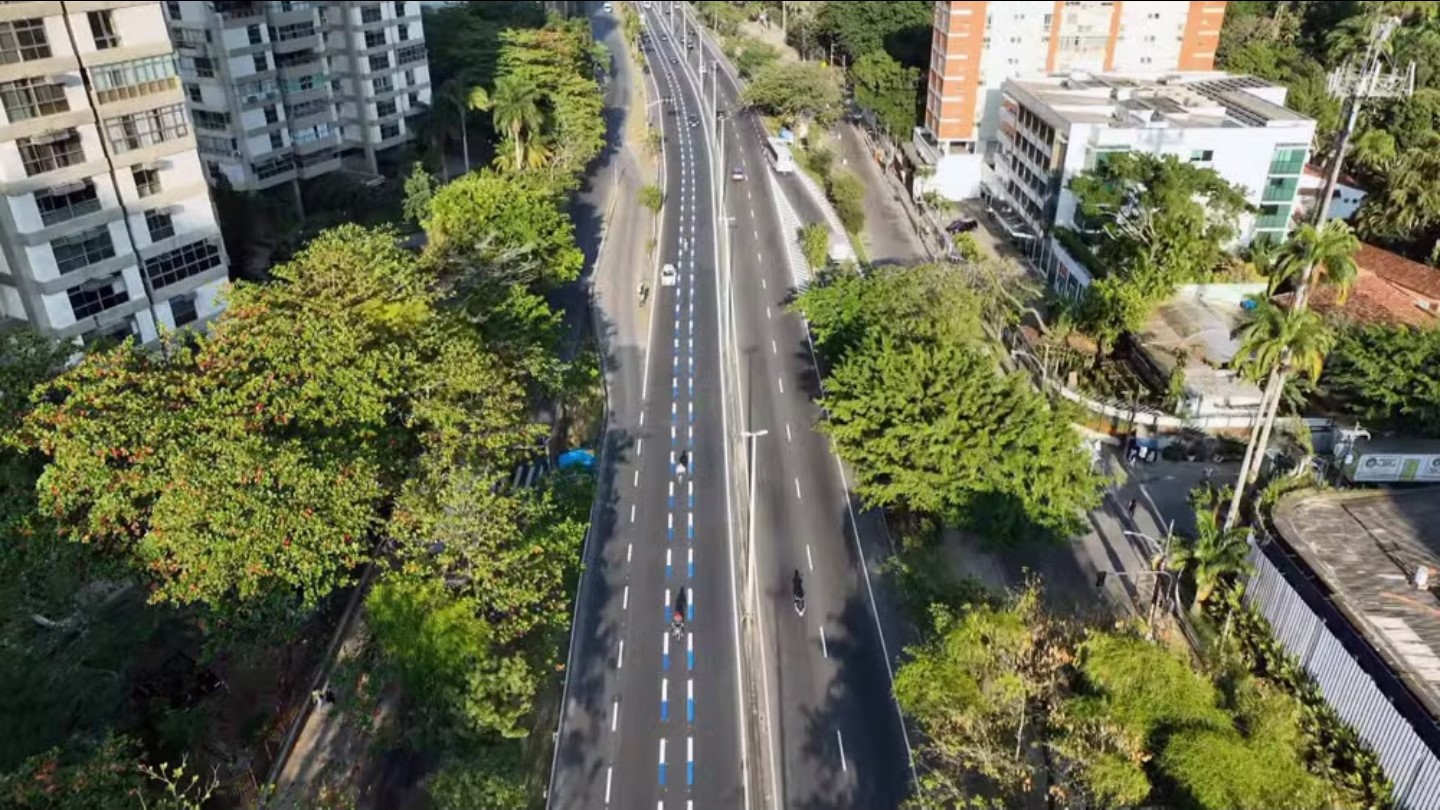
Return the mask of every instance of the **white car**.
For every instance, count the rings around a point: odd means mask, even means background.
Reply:
[[[678,279],[678,274],[675,265],[666,263],[662,268],[660,274],[660,278],[662,286],[670,287],[671,286],[676,286]]]
[[[603,4],[603,11],[606,13],[612,13],[613,8],[611,3],[608,2]]]

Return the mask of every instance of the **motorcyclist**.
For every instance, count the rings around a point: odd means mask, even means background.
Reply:
[[[686,473],[689,457],[688,452],[682,452],[679,457],[676,467],[677,475],[683,477]]]
[[[794,604],[797,612],[804,613],[805,597],[802,576],[798,569],[795,569],[792,580],[792,592]]]
[[[642,305],[647,302],[650,290],[649,285],[643,282],[641,282],[638,288],[638,293],[640,301]]]

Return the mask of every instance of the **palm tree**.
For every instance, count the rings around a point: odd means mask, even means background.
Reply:
[[[482,86],[469,84],[468,77],[461,75],[448,80],[438,91],[441,101],[447,104],[455,116],[460,129],[465,172],[469,173],[471,169],[468,141],[468,119],[470,112],[490,110],[491,102],[489,95]]]
[[[513,144],[513,157],[512,166],[518,169],[531,163],[538,147],[537,138],[543,119],[538,88],[533,84],[517,76],[505,76],[497,82],[493,99],[493,116],[497,127],[506,131]],[[531,151],[531,160],[527,160],[526,153],[527,149]]]
[[[1256,381],[1277,372],[1287,374],[1296,371],[1304,372],[1313,382],[1318,379],[1326,355],[1333,344],[1334,336],[1321,316],[1309,309],[1282,308],[1269,299],[1260,299],[1244,326],[1239,330],[1240,346],[1237,367],[1246,378]]]
[[[1197,611],[1215,593],[1217,588],[1230,579],[1249,570],[1247,530],[1242,528],[1222,528],[1219,511],[1230,492],[1229,488],[1220,491],[1198,490],[1191,499],[1196,521],[1196,537],[1179,542],[1171,551],[1169,563],[1178,572],[1190,574],[1195,583]]]
[[[1440,222],[1440,184],[1434,183],[1434,178],[1440,175],[1440,151],[1432,149],[1410,149],[1397,158],[1384,176],[1383,191],[1368,196],[1357,217],[1357,225],[1368,238],[1404,237]]]
[[[1343,305],[1359,274],[1354,256],[1360,245],[1359,240],[1342,220],[1328,220],[1320,229],[1308,223],[1297,228],[1282,248],[1271,279],[1270,290],[1272,296],[1282,282],[1292,280],[1298,284],[1295,294],[1299,307],[1305,306],[1314,274],[1318,272],[1320,280],[1327,285],[1337,288],[1337,301]]]

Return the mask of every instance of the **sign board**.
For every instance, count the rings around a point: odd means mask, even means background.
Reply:
[[[1379,453],[1356,453],[1344,470],[1353,482],[1440,482],[1440,455],[1433,454]]]

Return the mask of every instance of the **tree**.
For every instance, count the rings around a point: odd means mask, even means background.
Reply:
[[[829,231],[824,225],[817,223],[810,223],[801,227],[798,231],[798,237],[801,245],[802,253],[810,267],[816,269],[824,268],[828,264],[829,248]]]
[[[578,279],[584,257],[575,244],[571,219],[558,208],[554,188],[540,178],[521,179],[489,171],[478,171],[442,187],[431,202],[430,213],[423,223],[435,255],[445,262],[459,265],[464,290],[486,281],[517,284],[541,291]]]
[[[918,67],[929,63],[933,8],[930,3],[919,0],[902,0],[898,2],[831,2],[820,4],[817,20],[820,34],[836,43],[853,63],[872,53],[884,53],[906,67]]]
[[[529,794],[523,777],[525,772],[518,745],[514,743],[484,746],[477,754],[459,758],[444,765],[429,783],[427,790],[434,810],[473,810],[478,807],[493,810],[525,810],[529,805]]]
[[[1233,527],[1228,529],[1223,527],[1220,510],[1224,508],[1232,493],[1228,488],[1218,492],[1204,486],[1193,492],[1190,499],[1196,522],[1196,537],[1182,539],[1172,550],[1169,563],[1175,571],[1191,576],[1196,585],[1196,609],[1206,603],[1220,586],[1248,570],[1247,556],[1249,551],[1246,529]]]
[[[801,125],[802,130],[811,120],[825,125],[839,113],[842,97],[840,85],[833,70],[817,63],[807,62],[777,61],[760,69],[742,93],[742,102],[767,114],[783,118]]]
[[[404,185],[405,197],[403,203],[403,210],[406,221],[419,225],[428,218],[430,206],[438,186],[434,176],[427,171],[421,163],[416,162],[407,176]]]
[[[38,484],[41,508],[67,540],[88,543],[147,578],[152,600],[176,604],[201,603],[231,619],[276,606],[314,604],[339,586],[366,560],[382,506],[408,474],[413,459],[442,440],[500,460],[524,433],[515,383],[470,333],[435,308],[434,281],[388,231],[342,226],[319,237],[267,285],[238,285],[212,336],[171,340],[157,353],[126,346],[94,355],[37,392],[25,430],[29,444],[48,458]]]
[[[566,20],[553,15],[543,29],[505,31],[499,61],[499,76],[533,90],[533,102],[541,115],[534,121],[523,121],[520,131],[526,140],[522,148],[513,136],[511,170],[547,167],[553,179],[572,185],[604,145],[603,95],[595,78],[608,64],[608,53],[592,39],[588,23],[583,19]],[[517,112],[528,114],[528,104],[517,98]]]
[[[1354,257],[1360,246],[1359,240],[1342,220],[1330,220],[1318,228],[1308,222],[1299,226],[1285,243],[1273,268],[1270,283],[1271,295],[1285,282],[1323,284],[1336,289],[1339,303],[1345,301],[1358,276],[1358,270]]]
[[[136,766],[138,755],[134,741],[123,737],[107,736],[91,749],[67,753],[56,749],[31,757],[15,770],[0,775],[0,803],[17,810],[101,810],[108,808],[140,807],[139,797],[145,794],[145,777]]]
[[[1272,374],[1287,373],[1292,369],[1305,372],[1312,382],[1318,379],[1327,354],[1335,338],[1322,318],[1314,311],[1285,309],[1268,299],[1259,299],[1239,331],[1241,341],[1235,364],[1247,378],[1257,381],[1264,380]]]
[[[1433,149],[1412,149],[1404,153],[1384,176],[1382,189],[1366,196],[1356,217],[1357,227],[1361,235],[1368,239],[1392,243],[1406,243],[1440,224],[1440,190],[1433,181],[1440,169],[1440,151]]]
[[[438,94],[443,101],[453,106],[455,110],[455,116],[460,128],[465,172],[469,173],[471,169],[468,141],[468,118],[471,111],[486,111],[491,109],[492,103],[489,94],[482,86],[471,84],[464,75],[453,77],[446,85],[441,87]]]
[[[916,124],[920,85],[920,72],[918,68],[904,66],[883,51],[872,51],[858,58],[850,65],[849,75],[854,87],[855,99],[859,105],[874,112],[886,131],[894,138],[905,138]]]
[[[640,196],[642,205],[653,213],[658,214],[663,206],[664,198],[663,192],[657,184],[648,184],[641,189]]]
[[[1320,381],[1321,387],[1351,414],[1368,425],[1379,426],[1408,435],[1440,437],[1440,330],[1424,330],[1406,326],[1357,324],[1341,326]]]
[[[1079,239],[1093,245],[1094,260],[1105,275],[1086,296],[1093,298],[1082,311],[1082,327],[1099,337],[1104,350],[1124,331],[1137,331],[1154,308],[1171,295],[1178,284],[1205,280],[1227,257],[1226,246],[1236,237],[1238,216],[1250,208],[1241,189],[1225,181],[1212,169],[1199,167],[1169,155],[1161,157],[1143,153],[1123,153],[1112,156],[1071,180],[1070,187],[1077,199],[1076,225],[1088,238],[1067,230],[1061,241],[1070,244]]]
[[[927,643],[906,649],[906,659],[895,673],[894,691],[901,708],[924,732],[916,757],[926,765],[920,792],[927,806],[949,806],[953,798],[965,795],[965,782],[972,772],[984,777],[1009,796],[1023,795],[1035,780],[1038,761],[1029,754],[1028,747],[1063,684],[1063,670],[1070,658],[1067,627],[1044,614],[1037,586],[1012,594],[1003,606],[972,605],[954,615],[937,610],[935,632]]]
[[[850,233],[857,234],[863,230],[865,219],[865,199],[866,189],[863,183],[852,173],[845,171],[835,171],[830,174],[827,190],[842,223]]]
[[[506,131],[514,153],[508,165],[513,172],[526,167],[532,167],[539,152],[531,147],[541,125],[542,116],[539,104],[539,90],[535,85],[515,76],[507,75],[501,77],[497,83],[492,105],[496,126]]]
[[[734,57],[734,63],[742,78],[751,79],[760,71],[769,65],[779,60],[781,55],[779,49],[767,43],[754,40],[744,40],[738,47]]]

